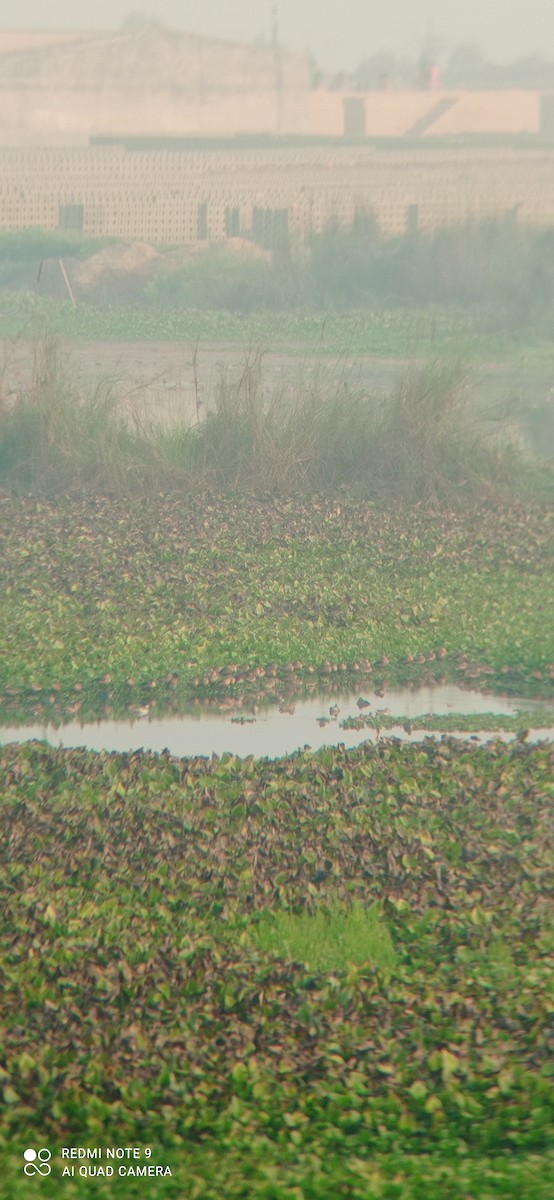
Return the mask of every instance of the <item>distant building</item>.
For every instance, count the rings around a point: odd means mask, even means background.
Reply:
[[[554,116],[554,97],[530,90],[444,90],[430,59],[422,64],[421,88],[392,87],[383,79],[380,89],[357,90],[346,77],[332,81],[315,80],[310,57],[288,53],[279,43],[244,45],[173,32],[152,23],[109,33],[0,31],[0,228],[42,227],[163,244],[194,245],[240,238],[274,251],[332,225],[345,228],[374,219],[386,237],[487,217],[516,215],[521,223],[545,224],[554,221]],[[541,133],[547,145],[543,148],[532,136]]]
[[[86,144],[90,136],[180,136],[191,134],[218,136],[233,133],[309,133],[309,104],[311,67],[308,56],[290,54],[278,45],[241,45],[170,31],[154,24],[145,27],[121,30],[113,33],[49,34],[0,33],[0,143]]]
[[[278,43],[244,45],[171,31],[152,23],[109,33],[0,31],[0,146],[84,146],[99,138],[217,138],[243,135],[414,138],[451,137],[487,133],[506,134],[539,133],[541,97],[539,91],[503,90],[476,92],[460,89],[443,90],[440,73],[429,58],[421,58],[419,87],[395,88],[384,74],[379,90],[356,88],[346,75],[318,82],[308,55],[291,54]]]

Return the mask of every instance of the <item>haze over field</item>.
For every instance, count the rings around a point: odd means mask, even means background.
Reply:
[[[446,52],[461,41],[477,41],[487,55],[499,62],[536,53],[547,57],[554,55],[554,22],[551,0],[466,0],[462,6],[457,0],[389,0],[386,5],[375,0],[309,0],[279,0],[280,39],[292,50],[310,50],[320,64],[327,69],[353,69],[361,59],[383,48],[410,55],[416,54],[430,34]],[[39,7],[35,0],[3,0],[0,19],[3,28],[115,28],[134,10],[155,13],[156,18],[173,27],[205,35],[243,41],[270,37],[272,22],[270,0],[209,0],[200,6],[192,0],[157,0],[156,5],[130,0],[78,0],[45,0]]]

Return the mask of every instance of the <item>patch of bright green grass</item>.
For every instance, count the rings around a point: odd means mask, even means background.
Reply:
[[[290,958],[316,970],[329,971],[346,969],[352,963],[359,965],[368,962],[389,972],[396,965],[396,955],[389,929],[375,905],[368,909],[358,902],[348,908],[336,904],[329,913],[319,910],[313,913],[303,912],[297,914],[281,911],[266,914],[256,926],[254,936],[260,949]]]

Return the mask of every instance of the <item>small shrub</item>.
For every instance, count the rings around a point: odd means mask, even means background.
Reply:
[[[214,246],[197,255],[186,265],[170,271],[160,272],[146,288],[145,295],[149,302],[168,308],[191,308],[197,310],[227,310],[245,313],[288,308],[291,302],[290,285],[285,274],[266,260],[231,252],[223,247]]]
[[[512,486],[523,472],[523,459],[515,446],[487,437],[472,412],[468,394],[469,379],[460,364],[445,362],[431,363],[419,371],[406,374],[393,394],[381,403],[372,449],[372,475],[381,494],[400,494],[407,502],[431,505],[446,503],[454,507],[461,501],[466,502],[473,496],[482,498]]]
[[[534,230],[495,220],[485,220],[385,239],[374,228],[363,232],[330,229],[312,239],[306,268],[306,293],[315,307],[359,308],[365,305],[445,305],[472,308],[481,314],[487,328],[497,330],[535,329],[539,333],[549,329],[554,301],[554,238],[551,230]]]

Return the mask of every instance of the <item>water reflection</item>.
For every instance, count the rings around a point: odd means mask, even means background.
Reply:
[[[76,721],[58,726],[44,724],[0,729],[0,744],[41,738],[54,746],[125,752],[141,749],[156,751],[166,750],[178,757],[222,755],[226,751],[238,756],[281,757],[308,746],[313,751],[325,746],[342,743],[349,748],[385,735],[413,742],[429,736],[429,730],[409,730],[410,722],[420,717],[490,715],[512,717],[524,712],[529,726],[529,740],[552,739],[554,720],[546,726],[533,728],[533,713],[544,712],[545,704],[517,697],[499,696],[463,689],[453,684],[415,689],[391,689],[382,695],[372,692],[336,691],[279,706],[274,704],[252,712],[244,705],[217,711],[214,707],[194,706],[180,716],[156,717],[147,710],[130,720],[105,720],[83,724]],[[350,717],[359,718],[361,714],[374,717],[382,729],[343,729],[341,722]],[[466,740],[485,741],[502,733],[488,730],[485,718],[481,730],[468,732],[448,730]],[[389,722],[397,716],[400,723],[391,728]]]

